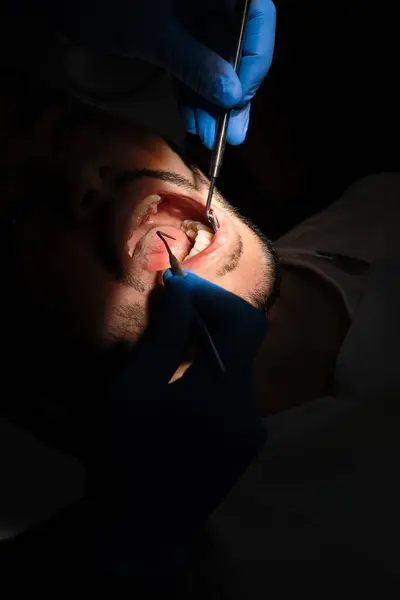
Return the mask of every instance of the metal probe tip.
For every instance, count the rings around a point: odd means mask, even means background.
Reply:
[[[225,368],[221,358],[206,325],[197,312],[195,312],[195,319],[199,328],[202,332],[202,335],[209,347],[219,370],[224,374],[225,372]],[[180,265],[178,259],[174,255],[164,237],[174,240],[177,238],[157,230],[157,234],[164,244],[168,253],[170,261],[170,267],[173,274],[184,277],[185,274]]]
[[[160,231],[158,231],[156,232],[159,237],[166,245],[167,250],[170,252],[172,252],[171,251],[168,245],[164,239],[162,238],[166,237],[173,240],[176,240],[176,238],[170,235]]]
[[[205,215],[211,226],[215,234],[218,230],[218,225],[214,214],[211,208],[211,204],[215,186],[215,179],[213,176],[210,181],[210,186],[207,199],[205,210]]]
[[[162,241],[168,253],[170,263],[170,267],[173,274],[179,276],[185,276],[184,272],[178,260],[172,252],[167,242],[164,237],[170,238],[168,239],[177,240],[172,235],[167,234],[160,231],[156,231],[157,235]]]

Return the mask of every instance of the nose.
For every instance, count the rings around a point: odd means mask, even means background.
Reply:
[[[79,203],[80,205],[79,211],[86,216],[96,210],[108,196],[108,181],[112,168],[108,165],[103,164],[93,170],[90,179],[87,183],[86,190],[82,196]]]

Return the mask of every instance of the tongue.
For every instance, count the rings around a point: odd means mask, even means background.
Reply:
[[[175,240],[167,237],[166,240],[174,255],[181,261],[185,258],[190,251],[192,245],[189,239],[183,231],[174,227],[168,226],[161,226],[150,229],[140,240],[137,244],[133,256],[133,260],[143,268],[149,271],[157,271],[169,268],[169,260],[168,253],[162,241],[155,232],[159,231],[175,238]]]

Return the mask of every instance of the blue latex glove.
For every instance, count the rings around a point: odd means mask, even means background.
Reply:
[[[251,363],[264,337],[266,326],[265,315],[240,298],[189,272],[184,278],[173,276],[168,270],[163,278],[166,284],[153,318],[132,359],[113,387],[111,397],[103,406],[96,405],[96,441],[92,444],[95,451],[88,464],[88,522],[93,523],[85,540],[86,555],[103,570],[121,574],[172,575],[188,564],[191,535],[231,488],[265,441],[266,435],[262,422],[252,402],[251,385]],[[215,370],[209,356],[202,354],[178,382],[168,385],[183,356],[193,326],[194,307],[206,323],[227,369],[226,376]]]
[[[270,68],[273,53],[275,37],[276,11],[272,0],[251,0],[249,13],[239,70],[239,79],[235,74],[229,62],[225,61],[219,55],[209,52],[206,60],[199,52],[198,64],[204,64],[204,78],[198,86],[196,80],[192,83],[189,77],[180,77],[183,81],[207,100],[225,108],[234,108],[231,114],[227,135],[227,142],[234,145],[241,144],[245,138],[249,124],[250,102]],[[208,148],[212,149],[215,139],[217,111],[210,106],[203,106],[200,100],[194,100],[191,104],[183,109],[187,128],[190,133],[197,134]],[[220,0],[213,3],[214,7],[221,5],[225,10],[216,11],[218,16],[209,25],[209,31],[203,36],[208,48],[219,49],[221,54],[228,59],[232,54],[232,50],[236,45],[236,35],[224,38],[224,30],[236,4],[235,0]],[[207,3],[200,3],[205,11],[209,7]],[[192,72],[192,79],[196,78],[196,71]],[[201,9],[192,8],[194,12]]]
[[[206,323],[215,344],[218,350],[228,374],[241,372],[250,368],[266,333],[266,315],[238,296],[200,277],[189,271],[185,271],[185,277],[174,276],[171,271],[167,270],[164,275],[164,282],[169,293],[174,295],[180,292],[183,298],[187,297]],[[202,356],[202,368],[207,369],[208,356]],[[193,371],[197,370],[198,366],[194,364]]]
[[[229,59],[237,40],[227,34],[237,30],[238,15],[234,14],[235,0],[147,0],[143,1],[125,0],[99,1],[89,0],[70,0],[65,6],[59,23],[65,32],[79,42],[111,52],[136,57],[164,68],[188,86],[196,95],[192,104],[184,110],[188,131],[198,134],[207,147],[212,148],[215,136],[215,115],[211,117],[212,105],[227,108],[235,108],[229,125],[227,139],[230,144],[240,144],[245,138],[249,120],[250,102],[270,67],[274,46],[276,13],[272,0],[252,0],[244,43],[239,79],[230,64],[221,55]],[[210,103],[211,109],[204,109],[204,99]]]

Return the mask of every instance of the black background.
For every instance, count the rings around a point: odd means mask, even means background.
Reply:
[[[227,149],[219,186],[230,201],[240,207],[274,239],[303,218],[323,208],[341,195],[351,182],[370,173],[399,170],[399,20],[396,3],[352,0],[276,0],[277,14],[277,37],[272,67],[253,102],[248,137],[243,145]],[[209,152],[191,135],[190,148],[199,165],[207,172],[209,163]]]

